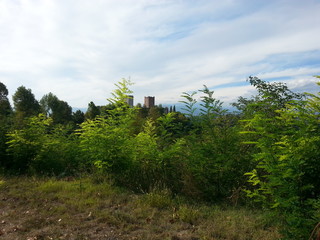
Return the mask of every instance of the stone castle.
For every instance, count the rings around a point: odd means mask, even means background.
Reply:
[[[151,108],[155,106],[155,97],[153,96],[146,96],[148,97],[144,97],[144,107],[149,108]],[[126,101],[129,106],[132,107],[134,106],[134,96],[132,95],[128,95]]]

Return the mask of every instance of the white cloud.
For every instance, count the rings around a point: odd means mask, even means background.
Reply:
[[[320,3],[312,0],[272,1],[255,1],[251,0],[233,1],[179,1],[167,0],[155,1],[139,0],[135,1],[97,0],[90,1],[78,0],[0,0],[0,81],[6,84],[12,95],[19,85],[30,87],[39,99],[45,94],[52,92],[74,107],[86,107],[89,101],[104,105],[109,93],[114,89],[113,84],[123,78],[131,77],[134,83],[135,102],[143,102],[143,95],[155,95],[158,103],[173,103],[178,101],[182,92],[197,90],[204,84],[214,89],[218,85],[229,83],[243,82],[250,75],[257,75],[262,78],[290,77],[292,83],[298,79],[309,79],[313,75],[319,73],[320,65],[314,62],[319,62],[320,58],[312,54],[313,64],[308,64],[309,55],[315,51],[320,51],[320,19],[319,15]],[[229,87],[225,89],[217,89],[216,94],[224,100],[230,101],[247,92],[247,87]],[[285,57],[291,58],[291,54],[295,54],[288,67]]]

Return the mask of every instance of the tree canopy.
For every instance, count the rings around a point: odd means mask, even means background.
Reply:
[[[40,107],[39,103],[35,98],[34,94],[33,94],[31,89],[28,89],[23,86],[19,86],[17,90],[13,96],[14,108],[16,113],[20,115],[23,115],[23,117],[28,117],[36,115],[41,112],[40,111]]]

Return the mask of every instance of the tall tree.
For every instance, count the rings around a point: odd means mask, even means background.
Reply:
[[[54,121],[54,123],[58,123],[63,124],[70,123],[68,122],[72,121],[72,107],[68,105],[68,103],[64,101],[60,100],[59,101],[57,107],[53,113],[52,117]]]
[[[84,113],[80,110],[78,110],[72,114],[73,120],[74,123],[76,124],[80,124],[84,122],[85,121],[85,117]]]
[[[91,101],[88,105],[88,108],[85,114],[85,118],[87,119],[91,119],[91,120],[95,119],[99,114],[100,116],[100,111],[99,107],[98,107],[94,104],[95,103]]]
[[[153,121],[155,121],[160,117],[163,115],[163,109],[162,109],[157,106],[152,106],[154,107],[149,108],[148,114],[148,118],[153,119]]]
[[[1,101],[3,98],[7,98],[8,92],[7,88],[4,84],[0,82],[0,97]]]
[[[0,82],[0,156],[1,162],[0,160],[0,165],[5,166],[6,166],[9,161],[9,158],[6,153],[7,149],[7,145],[5,143],[7,140],[7,134],[10,129],[11,121],[10,122],[11,118],[12,109],[9,101],[7,95],[8,97],[8,90],[4,84]]]
[[[6,87],[3,83],[0,82],[0,120],[3,119],[5,119],[12,111],[12,109],[9,101],[7,95],[8,97],[8,91]]]
[[[57,104],[59,100],[57,96],[56,96],[50,92],[42,97],[40,101],[41,109],[44,114],[49,117],[50,115],[51,117],[54,108],[57,108]]]
[[[36,100],[34,95],[31,90],[24,87],[25,86],[20,86],[17,90],[13,96],[13,98],[16,121],[16,122],[19,126],[27,116],[28,117],[34,116],[40,113],[40,105],[38,101]]]
[[[71,121],[72,121],[72,109],[68,104],[67,102],[61,100],[60,101],[58,97],[51,93],[44,95],[40,101],[42,112],[48,116],[53,118],[53,122],[56,124],[65,124]]]
[[[268,113],[269,117],[275,116],[275,110],[283,108],[289,103],[293,100],[300,100],[304,98],[304,94],[299,93],[295,93],[289,89],[285,83],[278,82],[274,82],[270,83],[262,80],[256,77],[250,76],[247,81],[253,86],[255,87],[258,92],[258,94],[249,99],[243,97],[239,97],[237,102],[231,104],[235,107],[248,117],[258,112]]]

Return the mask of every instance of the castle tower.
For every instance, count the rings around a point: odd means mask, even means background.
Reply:
[[[132,95],[128,95],[126,99],[126,103],[130,106],[128,107],[133,107],[134,103],[134,96]]]
[[[154,107],[155,103],[155,97],[147,96],[149,97],[144,97],[144,105],[147,109],[148,108]]]

